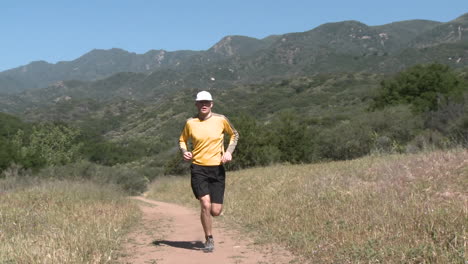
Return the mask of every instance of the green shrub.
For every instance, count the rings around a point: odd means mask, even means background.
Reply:
[[[16,155],[21,163],[29,167],[53,166],[62,165],[76,161],[79,157],[79,151],[82,145],[76,139],[80,133],[77,129],[64,125],[60,125],[41,123],[33,127],[31,134],[27,135],[21,130],[17,132],[12,142],[14,147],[17,151]]]
[[[382,108],[389,105],[402,104],[410,104],[415,112],[436,111],[450,102],[457,101],[463,97],[463,92],[466,92],[468,88],[466,82],[447,66],[435,63],[427,65],[417,65],[397,74],[394,78],[385,80],[381,82],[381,87],[379,95],[374,99],[373,108]]]
[[[234,154],[232,163],[228,163],[227,168],[232,169],[237,169],[251,167],[268,165],[280,161],[280,153],[277,146],[275,145],[275,141],[272,134],[264,125],[260,125],[256,119],[249,115],[245,114],[240,114],[233,119],[233,123],[240,136],[240,139]]]
[[[189,173],[189,168],[190,162],[185,162],[180,151],[176,151],[168,160],[164,165],[164,175],[183,175]]]
[[[269,126],[273,134],[269,138],[271,142],[275,142],[280,154],[280,158],[281,162],[298,163],[310,162],[312,147],[312,137],[307,133],[308,129],[304,121],[299,117],[298,113],[291,111],[286,111],[279,114],[276,119],[274,119],[270,126]]]
[[[321,159],[330,160],[348,160],[366,155],[370,152],[372,144],[372,129],[368,124],[354,120],[349,121],[344,121],[334,127],[320,131],[316,143],[315,155]]]

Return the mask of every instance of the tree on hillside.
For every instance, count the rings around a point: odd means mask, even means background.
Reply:
[[[277,146],[281,154],[280,158],[282,162],[298,163],[309,162],[311,158],[312,148],[313,143],[311,136],[307,132],[307,125],[300,119],[298,114],[288,110],[281,113],[275,118],[271,124],[271,128],[270,130],[274,132],[274,137],[271,137],[271,141]]]
[[[419,113],[429,111],[436,111],[450,102],[459,100],[468,89],[466,82],[447,66],[441,64],[436,63],[427,65],[417,65],[399,73],[393,78],[382,81],[380,90],[371,107],[373,109],[383,108],[388,105],[411,104],[413,111]]]
[[[80,134],[79,130],[64,125],[46,124],[40,124],[33,127],[32,132],[30,135],[25,136],[22,130],[18,131],[13,141],[13,144],[16,150],[16,156],[19,163],[25,165],[25,167],[36,167],[62,165],[73,162],[79,158],[79,151],[82,145],[83,144],[77,142],[77,138]]]
[[[0,172],[4,170],[10,166],[13,162],[14,158],[12,154],[14,152],[12,144],[3,138],[0,137]]]
[[[15,149],[12,143],[12,139],[13,139],[18,130],[29,130],[29,125],[23,122],[18,118],[14,116],[4,113],[0,113],[0,172],[8,168],[11,164],[15,162]]]
[[[241,114],[233,119],[233,123],[240,136],[239,142],[235,152],[233,162],[228,164],[229,168],[237,169],[249,167],[270,165],[271,164],[280,161],[280,152],[276,145],[272,143],[272,135],[265,127],[257,122],[252,116],[245,114]]]

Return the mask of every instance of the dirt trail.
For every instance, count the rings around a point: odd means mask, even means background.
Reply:
[[[260,264],[275,263],[279,264],[290,263],[297,263],[296,259],[287,251],[275,245],[264,246],[254,245],[252,239],[247,239],[237,231],[227,226],[223,226],[215,219],[213,233],[215,240],[215,250],[211,253],[206,253],[201,250],[204,240],[203,230],[200,223],[198,211],[178,205],[155,201],[139,197],[135,197],[143,213],[143,218],[140,226],[130,233],[124,245],[123,255],[118,261],[122,263],[185,264],[209,264],[213,263],[220,264]]]

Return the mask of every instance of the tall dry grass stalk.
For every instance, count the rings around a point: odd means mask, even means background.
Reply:
[[[0,263],[109,263],[115,258],[116,252],[128,227],[138,219],[139,212],[136,206],[127,199],[123,193],[112,187],[100,186],[90,183],[81,183],[66,181],[54,181],[8,191],[0,194]]]
[[[465,263],[467,258],[468,196],[468,150],[443,151],[408,155],[372,156],[350,161],[305,165],[280,165],[264,168],[258,168],[229,173],[224,217],[260,234],[258,241],[274,241],[282,244],[314,263]],[[150,196],[154,198],[193,204],[188,177],[171,180],[157,180],[151,187]]]

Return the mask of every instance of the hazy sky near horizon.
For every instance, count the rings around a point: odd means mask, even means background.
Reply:
[[[324,23],[348,20],[356,20],[371,26],[380,25],[403,20],[420,19],[447,22],[468,12],[468,0],[393,0],[389,1],[361,0],[332,0],[318,1],[308,0],[239,0],[235,1],[209,0],[170,0],[166,1],[142,0],[1,0],[0,5],[0,71],[22,66],[34,61],[43,60],[53,64],[59,61],[71,61],[94,49],[104,49],[119,48],[141,54],[153,49],[163,49],[168,51],[185,50],[206,50],[228,35],[240,35],[258,38],[263,38],[272,35],[308,31]]]

